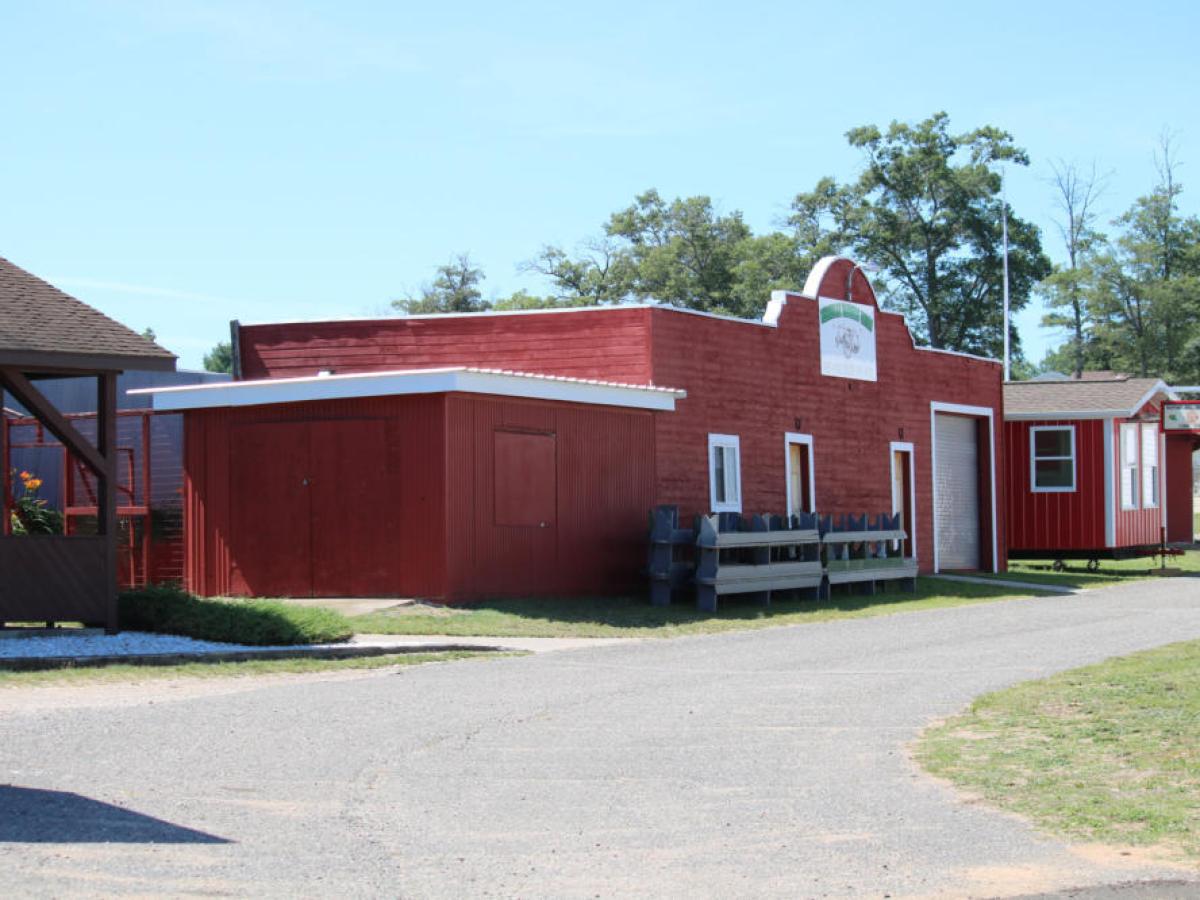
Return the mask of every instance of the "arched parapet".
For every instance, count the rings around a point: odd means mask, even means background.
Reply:
[[[803,292],[807,297],[849,300],[859,303],[868,303],[878,308],[877,296],[862,264],[845,257],[831,255],[821,258],[812,269],[806,281]]]

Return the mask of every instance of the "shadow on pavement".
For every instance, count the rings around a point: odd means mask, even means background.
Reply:
[[[227,839],[179,826],[145,815],[68,792],[0,785],[0,842],[57,843],[107,843],[218,844],[231,843]]]

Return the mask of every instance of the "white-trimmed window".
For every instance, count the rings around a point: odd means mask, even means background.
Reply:
[[[1139,474],[1139,428],[1137,424],[1130,423],[1120,425],[1120,489],[1121,509],[1130,510],[1138,508]]]
[[[739,435],[709,434],[708,439],[711,508],[713,512],[742,512],[740,483],[740,444]]]
[[[1159,504],[1159,455],[1158,428],[1157,424],[1141,424],[1141,454],[1142,500],[1143,508],[1157,508]]]
[[[1030,433],[1031,463],[1031,491],[1036,492],[1072,492],[1076,490],[1075,431],[1074,426],[1034,426]]]

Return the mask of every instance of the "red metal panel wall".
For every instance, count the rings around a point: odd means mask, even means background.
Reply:
[[[444,399],[441,395],[275,405],[232,410],[189,411],[186,415],[185,463],[186,583],[190,590],[207,595],[226,594],[238,590],[239,555],[251,552],[296,556],[296,547],[273,546],[239,547],[231,512],[233,504],[257,510],[260,515],[281,515],[285,512],[256,505],[252,484],[239,484],[237,497],[232,496],[235,479],[230,469],[231,445],[240,426],[280,423],[343,423],[352,431],[356,420],[383,421],[384,463],[377,472],[344,472],[344,478],[360,487],[344,495],[332,494],[346,503],[345,517],[370,523],[374,536],[387,544],[386,565],[367,580],[348,581],[345,588],[329,588],[337,572],[314,572],[313,582],[323,593],[412,596],[441,596],[446,588],[444,429]],[[336,515],[322,521],[314,517],[312,540],[321,542],[320,553],[304,550],[307,561],[359,557],[363,536],[353,527],[340,527]],[[338,465],[353,465],[353,455],[319,453],[316,459],[323,477],[337,477]],[[279,457],[312,450],[286,445],[287,429],[279,429]],[[260,583],[252,587],[260,594],[279,593],[269,585]],[[373,492],[362,486],[373,483]]]
[[[1189,435],[1166,435],[1166,480],[1165,495],[1167,499],[1167,540],[1173,542],[1192,541],[1194,525],[1193,514],[1193,480],[1192,455],[1200,439]]]
[[[648,309],[591,310],[553,313],[432,318],[395,318],[341,322],[301,323],[243,326],[239,337],[243,379],[313,375],[325,368],[341,373],[465,365],[640,383],[649,382]]]
[[[647,514],[654,500],[654,418],[649,412],[449,394],[447,408],[450,559],[450,600],[539,593],[604,594],[634,589],[642,584]],[[497,431],[555,436],[556,517],[551,527],[499,525],[496,516],[497,470],[494,452]]]
[[[1006,470],[1005,474],[1008,532],[1008,546],[1014,550],[1097,549],[1105,547],[1104,421],[1100,420],[1043,420],[1005,422]],[[1030,471],[1030,436],[1033,426],[1070,425],[1075,427],[1076,457],[1076,491],[1067,493],[1033,493]]]
[[[707,433],[727,433],[741,436],[743,512],[781,512],[786,505],[785,432],[812,434],[817,511],[824,513],[875,513],[892,510],[889,442],[914,444],[917,552],[922,572],[932,569],[931,401],[991,408],[997,483],[997,547],[1002,566],[1005,558],[1004,537],[1001,371],[995,362],[915,349],[902,317],[889,314],[876,315],[877,382],[821,376],[818,304],[793,294],[784,308],[777,329],[657,310],[652,315],[654,382],[688,389],[676,412],[657,416],[657,502],[678,504],[685,519],[709,509]],[[846,265],[838,263],[829,271],[822,296],[845,297]],[[870,291],[856,282],[854,301],[872,303]]]

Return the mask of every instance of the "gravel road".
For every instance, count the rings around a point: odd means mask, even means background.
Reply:
[[[7,895],[59,896],[80,894],[447,897],[795,897],[1008,896],[1090,885],[1200,877],[1151,858],[1100,847],[1074,847],[1039,834],[1020,820],[970,802],[916,770],[905,749],[925,724],[956,711],[981,692],[1130,651],[1200,636],[1200,586],[1178,578],[1077,595],[669,641],[647,641],[520,658],[489,659],[338,677],[112,687],[0,690],[0,865]]]

